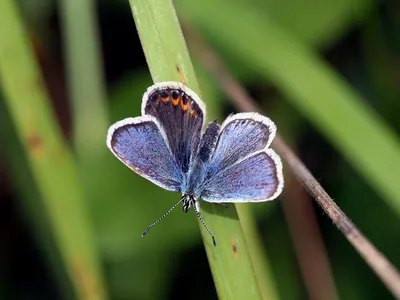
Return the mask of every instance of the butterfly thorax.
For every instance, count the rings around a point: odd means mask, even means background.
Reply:
[[[182,210],[186,213],[191,209],[189,208],[195,207],[196,203],[198,200],[198,198],[192,193],[188,192],[183,194],[181,200],[182,198],[183,205]]]
[[[187,175],[187,179],[186,180],[182,186],[182,192],[189,194],[193,194],[194,196],[199,197],[200,195],[196,192],[199,186],[203,181],[206,170],[206,165],[198,159],[193,163],[193,164],[189,171]]]
[[[207,174],[207,168],[209,164],[210,159],[214,150],[218,135],[219,131],[219,124],[215,121],[210,123],[202,137],[196,154],[193,158],[190,168],[187,174],[186,179],[181,186],[182,190],[185,194],[191,194],[197,199],[199,199],[201,195],[201,186],[206,178]]]

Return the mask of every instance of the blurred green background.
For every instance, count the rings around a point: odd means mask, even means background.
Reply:
[[[0,0],[1,37],[0,136],[0,299],[102,299],[92,294],[74,295],[68,269],[62,263],[64,257],[75,251],[61,248],[70,243],[57,238],[60,231],[71,237],[82,237],[76,242],[87,246],[85,254],[109,299],[218,299],[194,213],[185,215],[178,209],[153,229],[144,240],[140,236],[143,230],[179,200],[179,194],[163,191],[132,172],[110,154],[104,145],[107,127],[121,118],[139,115],[142,94],[152,82],[127,0],[68,1],[64,0]],[[398,140],[400,100],[400,2],[393,0],[380,1],[364,0],[203,0],[175,0],[174,4],[183,27],[189,26],[204,38],[219,55],[231,73],[242,83],[268,116],[277,123],[279,131],[331,196],[375,246],[382,251],[395,266],[400,267],[400,194],[398,182],[400,149]],[[335,293],[342,299],[393,299],[383,284],[322,211],[295,182],[288,179],[284,194],[275,202],[252,205],[272,284],[276,289],[276,299],[336,299]],[[46,90],[57,124],[46,123],[42,126],[60,138],[63,168],[32,164],[38,152],[28,155],[21,140],[21,128],[35,127],[27,111],[18,118],[24,99],[15,107],[11,102],[18,98],[18,89],[12,94],[12,78],[28,72],[4,56],[5,39],[15,37],[10,16],[8,1],[15,6],[16,17],[24,25],[25,35],[45,83],[35,82],[25,93],[36,93],[36,88]],[[202,93],[208,108],[208,119],[217,118],[220,122],[235,109],[202,63],[196,44],[191,44],[190,31],[184,31]],[[85,44],[87,59],[79,60],[72,45]],[[90,287],[92,282],[74,266],[78,278]],[[324,267],[315,266],[318,254],[330,262]],[[316,291],[315,278],[322,278],[321,286],[330,286],[324,291]],[[80,24],[82,12],[93,18]],[[31,137],[31,146],[41,142]],[[28,121],[22,127],[18,122],[24,118]],[[63,195],[56,201],[50,195]],[[319,244],[320,236],[326,249]]]

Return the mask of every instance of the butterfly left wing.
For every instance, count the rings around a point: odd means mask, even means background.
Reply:
[[[150,115],[156,117],[159,121],[165,132],[167,143],[176,162],[184,174],[188,172],[191,163],[197,150],[199,144],[201,131],[205,117],[205,106],[198,96],[191,90],[181,83],[175,82],[162,82],[149,87],[143,97],[142,104],[142,115]]]
[[[200,186],[200,197],[205,201],[218,203],[231,202],[239,203],[242,202],[260,202],[275,199],[281,192],[283,188],[283,184],[282,165],[279,156],[271,149],[266,149],[255,153],[211,176]]]
[[[122,162],[138,174],[165,189],[172,191],[181,191],[181,187],[183,180],[183,176],[181,171],[177,165],[165,141],[165,135],[158,121],[153,116],[141,116],[143,117],[129,118],[120,121],[111,126],[108,132],[107,139],[107,145],[114,155]]]

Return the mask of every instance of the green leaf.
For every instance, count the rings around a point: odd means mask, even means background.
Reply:
[[[89,217],[85,206],[83,194],[78,179],[76,167],[53,114],[45,88],[25,31],[13,0],[0,1],[0,78],[6,105],[13,122],[10,126],[15,126],[17,137],[23,148],[27,166],[31,173],[33,182],[29,182],[30,190],[36,190],[38,195],[42,196],[44,209],[41,213],[44,219],[48,218],[49,222],[47,226],[51,229],[55,243],[58,247],[64,268],[73,285],[75,294],[81,299],[104,299],[101,271],[98,253]],[[30,207],[34,207],[38,199],[33,195],[26,199],[31,202]],[[20,182],[18,178],[14,178],[13,181]],[[9,143],[16,143],[13,138]],[[9,157],[17,160],[16,156]],[[39,217],[38,213],[34,214]]]

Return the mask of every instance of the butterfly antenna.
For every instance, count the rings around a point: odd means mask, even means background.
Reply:
[[[195,204],[193,207],[197,216],[205,229],[212,239],[212,240],[214,247],[216,247],[216,243],[214,235],[212,233],[205,223],[202,216],[196,206]]]
[[[177,207],[183,200],[183,198],[181,198],[181,200],[177,203],[162,216],[156,221],[150,225],[148,227],[144,232],[142,235],[143,238],[148,232],[151,228],[157,224],[168,215],[169,215],[171,211]]]

